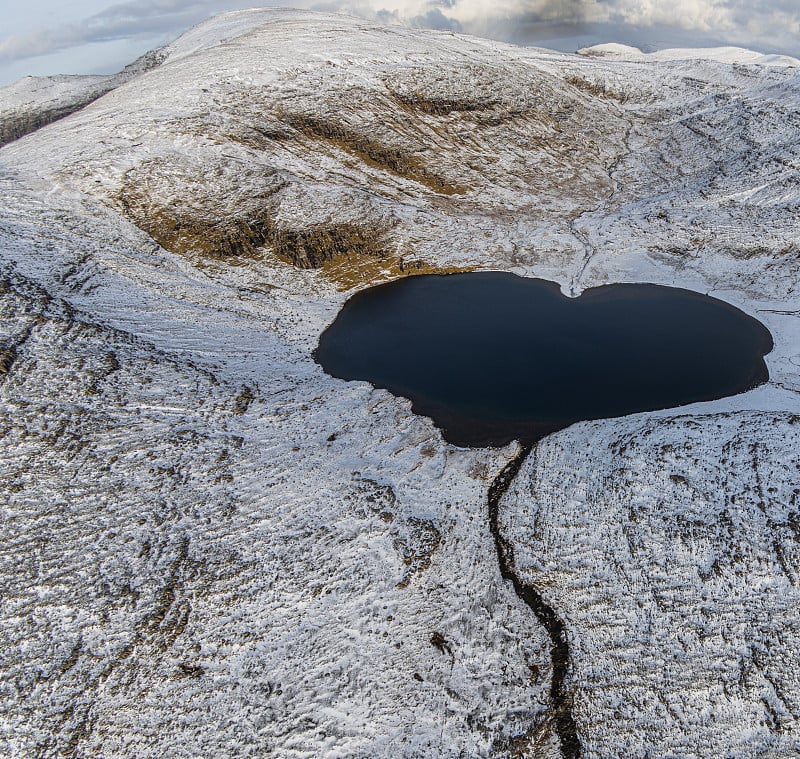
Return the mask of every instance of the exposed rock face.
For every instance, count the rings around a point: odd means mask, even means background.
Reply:
[[[251,11],[224,15],[193,30],[164,50],[163,62],[69,116],[0,150],[0,470],[4,499],[0,529],[2,753],[14,756],[534,756],[796,756],[800,749],[798,640],[798,339],[800,79],[797,70],[693,60],[653,63],[567,56],[452,35],[379,27],[343,17],[280,11]],[[764,320],[775,337],[768,384],[743,396],[687,408],[573,426],[541,442],[525,459],[516,448],[465,451],[451,446],[401,398],[325,376],[311,358],[316,341],[352,289],[408,273],[492,267],[556,280],[569,292],[607,281],[648,281],[710,291]],[[486,502],[509,461],[521,467],[496,500],[493,536]],[[557,657],[545,607],[562,626],[564,646]],[[524,599],[523,587],[537,595],[541,614]]]

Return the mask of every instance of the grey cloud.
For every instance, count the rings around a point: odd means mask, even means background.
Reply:
[[[563,37],[574,38],[588,33],[599,36],[585,42],[625,41],[629,44],[653,43],[657,46],[690,46],[734,44],[766,51],[800,55],[800,4],[795,0],[495,0],[488,11],[481,0],[451,0],[445,8],[439,7],[444,16],[458,21],[465,32],[528,44],[539,39],[552,39],[559,35],[547,31],[561,27]],[[418,7],[432,7],[433,3],[419,0]]]
[[[216,13],[242,7],[242,3],[235,0],[227,2],[206,2],[195,0],[148,0],[144,2],[131,1],[113,5],[79,23],[67,25],[56,29],[42,29],[29,34],[0,39],[0,61],[31,57],[96,42],[136,38],[149,38],[162,35],[174,36],[200,20]]]
[[[462,31],[462,27],[460,23],[454,19],[447,17],[440,8],[432,8],[425,13],[417,15],[408,20],[410,25],[417,28],[424,28],[440,30],[457,31]]]
[[[271,3],[341,11],[410,26],[456,30],[524,43],[559,36],[579,36],[592,31],[611,33],[616,29],[626,38],[638,31],[642,38],[654,38],[656,30],[665,30],[669,38],[678,40],[707,39],[800,55],[800,9],[797,0],[620,0],[492,0],[491,4],[483,0],[278,0]],[[16,60],[108,40],[168,38],[176,36],[194,23],[216,13],[250,6],[241,0],[128,0],[112,5],[81,23],[0,40],[0,61]]]

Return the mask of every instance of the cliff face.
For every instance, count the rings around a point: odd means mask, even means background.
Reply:
[[[568,709],[583,755],[793,756],[798,752],[797,566],[798,256],[799,69],[691,59],[655,62],[569,56],[454,35],[378,27],[344,17],[281,11],[248,11],[219,16],[164,49],[162,62],[76,112],[0,150],[0,425],[4,490],[0,680],[7,708],[0,741],[9,755],[556,756],[572,751],[553,707],[555,661],[559,710]],[[574,426],[539,443],[502,494],[492,483],[517,451],[455,449],[402,398],[323,375],[310,353],[350,290],[413,272],[491,268],[554,279],[572,294],[604,281],[648,281],[712,292],[765,321],[775,337],[768,384],[743,396],[686,408]],[[516,591],[525,586],[559,619],[569,657],[565,674],[552,654],[553,632]],[[487,499],[497,496],[490,530]]]
[[[0,91],[0,101],[4,106],[0,114],[0,146],[4,145],[68,115],[73,113],[103,95],[111,89],[108,82],[109,77],[101,76],[65,76],[63,77],[27,77]]]

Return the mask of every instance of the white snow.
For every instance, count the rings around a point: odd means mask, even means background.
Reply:
[[[646,61],[661,62],[687,60],[705,60],[731,64],[744,64],[766,66],[800,67],[800,60],[790,56],[777,54],[765,54],[739,47],[727,46],[708,48],[668,48],[646,53],[633,46],[617,43],[604,43],[581,49],[577,53],[581,55],[608,58],[616,60],[642,62]]]
[[[106,75],[84,76],[74,75],[38,77],[26,76],[10,85],[0,88],[0,113],[14,108],[53,106],[78,99],[99,88],[111,77]]]

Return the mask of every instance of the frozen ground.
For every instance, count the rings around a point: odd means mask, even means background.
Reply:
[[[793,757],[800,751],[798,426],[800,422],[800,239],[800,74],[795,67],[699,60],[635,61],[559,54],[449,34],[380,27],[344,17],[282,11],[231,13],[200,26],[166,49],[166,60],[79,111],[0,149],[0,411],[3,549],[0,553],[0,746],[12,756],[547,757],[563,754],[551,701],[551,642],[546,630],[502,575],[486,509],[490,484],[517,450],[461,450],[444,443],[428,419],[411,416],[408,403],[365,385],[329,379],[310,357],[317,338],[353,289],[412,271],[494,268],[553,279],[571,294],[607,281],[649,281],[710,292],[761,318],[775,337],[768,384],[734,399],[574,426],[538,444],[498,504],[498,530],[513,552],[513,575],[541,596],[563,623],[571,656],[564,687],[584,756]]]

